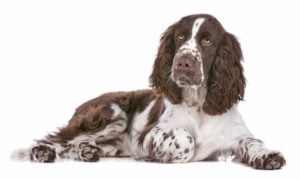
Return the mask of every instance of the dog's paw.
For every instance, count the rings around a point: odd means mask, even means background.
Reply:
[[[79,144],[79,156],[80,160],[88,162],[95,162],[99,160],[102,152],[101,149],[94,145],[90,144],[87,142],[83,142]]]
[[[283,166],[284,166],[286,162],[284,158],[280,152],[271,152],[269,153],[264,155],[260,158],[255,159],[255,160],[252,164],[253,167],[257,169],[274,170],[279,169]]]
[[[55,150],[51,149],[49,146],[43,145],[39,145],[32,148],[31,151],[30,157],[32,161],[47,163],[54,162],[55,158],[56,158],[56,154]]]

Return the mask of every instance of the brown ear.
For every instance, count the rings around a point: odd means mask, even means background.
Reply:
[[[175,52],[174,36],[175,30],[177,23],[168,28],[163,34],[160,40],[160,47],[159,47],[157,56],[154,64],[152,73],[150,76],[150,86],[155,88],[160,92],[164,94],[171,102],[176,104],[181,102],[182,101],[181,90],[170,78],[172,65]]]
[[[244,93],[245,83],[245,79],[243,73],[243,68],[241,63],[242,57],[242,53],[239,42],[236,39],[232,34],[226,33],[223,38],[223,39],[218,48],[214,63],[211,68],[209,73],[209,77],[207,83],[207,93],[204,105],[203,107],[204,111],[211,115],[216,115],[221,114],[225,112],[233,106],[234,104],[243,99]]]

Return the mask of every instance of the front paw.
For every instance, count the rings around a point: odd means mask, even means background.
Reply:
[[[254,162],[251,163],[253,167],[257,169],[274,170],[279,169],[283,166],[284,166],[286,162],[284,158],[280,152],[271,152],[267,154],[266,154],[259,158],[256,158]]]

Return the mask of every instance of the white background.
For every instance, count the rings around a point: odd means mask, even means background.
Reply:
[[[219,177],[250,178],[258,177],[263,178],[298,178],[300,173],[296,171],[299,159],[299,83],[300,19],[299,6],[296,1],[217,1],[213,0],[151,1],[101,1],[53,0],[49,1],[33,0],[24,1],[2,0],[0,4],[0,130],[0,150],[1,178],[60,178],[64,177],[108,178],[124,177],[137,178],[173,178],[215,178]],[[97,163],[64,162],[53,164],[35,164],[28,162],[14,162],[10,160],[10,152],[16,148],[29,146],[33,139],[37,139],[67,123],[76,107],[85,101],[107,91],[132,90],[148,88],[148,77],[151,72],[161,33],[170,25],[183,16],[195,13],[209,13],[217,17],[228,31],[236,35],[241,43],[244,54],[245,74],[248,80],[245,99],[240,105],[240,110],[250,130],[271,148],[282,151],[287,160],[287,166],[279,171],[259,171],[237,164],[221,162],[208,162],[167,165],[112,159]]]

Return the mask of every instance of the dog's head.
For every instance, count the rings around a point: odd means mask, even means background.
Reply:
[[[181,103],[183,99],[182,90],[189,88],[197,89],[200,88],[206,88],[206,95],[203,108],[208,114],[214,115],[223,113],[239,100],[243,99],[245,84],[245,79],[243,75],[243,69],[241,64],[242,54],[239,43],[233,35],[225,31],[219,21],[210,15],[202,14],[184,17],[179,21],[168,28],[163,34],[158,53],[150,79],[151,85],[168,97],[171,102],[176,103]]]

